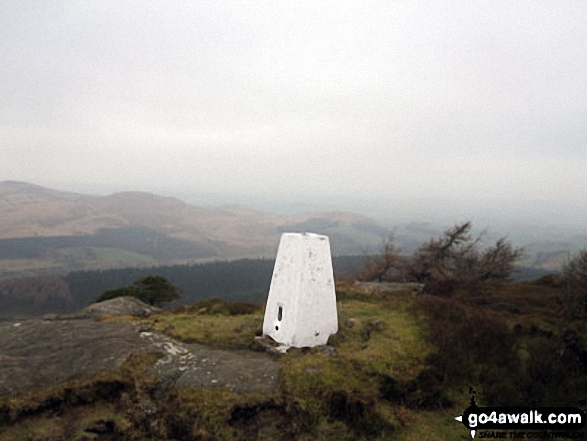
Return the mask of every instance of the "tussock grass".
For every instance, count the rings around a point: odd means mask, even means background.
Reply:
[[[153,353],[138,353],[131,356],[118,370],[101,372],[92,378],[71,380],[58,385],[37,390],[16,396],[0,399],[0,440],[55,440],[94,439],[98,433],[115,434],[125,430],[132,426],[125,412],[133,413],[132,406],[125,408],[124,412],[120,412],[122,402],[139,403],[157,388],[157,380],[147,374],[147,370],[161,355]]]

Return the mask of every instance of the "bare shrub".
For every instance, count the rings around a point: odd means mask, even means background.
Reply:
[[[516,260],[521,256],[522,250],[514,248],[505,238],[498,239],[493,246],[482,248],[481,243],[484,235],[473,236],[470,232],[472,227],[471,221],[453,226],[437,238],[432,238],[415,251],[409,259],[401,256],[391,237],[386,240],[381,253],[370,258],[366,263],[362,275],[362,280],[373,281],[407,281],[424,283],[426,292],[447,297],[460,288],[471,289],[501,284],[510,280]]]
[[[563,276],[566,285],[564,309],[564,314],[570,319],[583,319],[587,318],[587,250],[583,250],[568,260],[563,267]]]
[[[400,254],[400,251],[396,245],[393,235],[389,235],[382,243],[381,250],[377,255],[366,257],[364,268],[359,277],[363,281],[387,282],[390,281],[404,281],[404,275],[407,262],[406,258]]]

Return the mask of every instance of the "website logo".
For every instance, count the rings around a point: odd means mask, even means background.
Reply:
[[[483,436],[483,438],[505,438],[505,431],[515,431],[519,435],[512,438],[525,439],[535,438],[534,436],[526,434],[526,431],[543,431],[544,438],[556,438],[585,439],[585,432],[580,433],[587,425],[587,413],[578,407],[480,407],[476,405],[475,391],[471,390],[472,395],[469,407],[459,416],[454,418],[470,430],[473,440],[479,430],[498,430],[502,432],[493,433],[489,436]],[[548,434],[558,432],[553,437]]]

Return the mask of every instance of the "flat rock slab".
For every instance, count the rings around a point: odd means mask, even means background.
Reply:
[[[0,395],[13,394],[47,385],[56,384],[71,378],[89,378],[101,370],[114,370],[125,362],[131,353],[148,349],[148,344],[139,338],[135,326],[128,324],[105,323],[88,320],[29,320],[18,323],[0,325]]]
[[[224,386],[236,392],[272,392],[277,386],[280,365],[266,354],[247,351],[218,350],[197,344],[184,344],[161,334],[150,332],[141,332],[138,326],[131,324],[100,322],[88,319],[66,320],[29,320],[21,322],[0,324],[0,396],[16,394],[30,390],[56,384],[72,378],[88,378],[103,370],[112,370],[121,366],[132,353],[142,351],[156,351],[165,354],[152,366],[152,371],[161,379],[163,387],[203,387]]]
[[[206,387],[223,386],[234,392],[244,392],[253,391],[267,393],[274,391],[277,387],[279,372],[279,364],[265,354],[244,350],[226,350],[212,349],[206,346],[198,344],[185,344],[160,334],[148,332],[141,332],[141,337],[166,354],[155,363],[152,369],[165,384],[173,384],[177,387]]]

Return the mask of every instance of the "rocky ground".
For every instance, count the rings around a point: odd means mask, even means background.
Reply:
[[[47,316],[42,319],[0,323],[0,396],[11,395],[59,383],[72,378],[88,378],[103,370],[115,369],[121,366],[131,354],[139,351],[158,352],[161,356],[150,369],[160,378],[162,387],[211,387],[224,386],[235,392],[270,392],[276,388],[279,374],[279,364],[265,353],[242,350],[220,350],[197,344],[185,344],[140,325],[97,321],[96,316],[107,314],[126,314],[147,315],[153,312],[152,308],[134,299],[120,299],[112,300],[72,315],[60,316]]]

